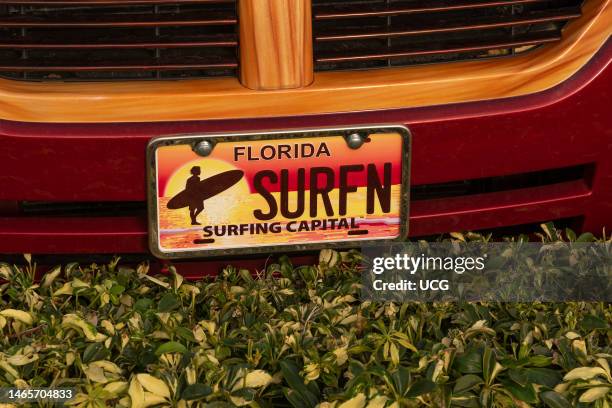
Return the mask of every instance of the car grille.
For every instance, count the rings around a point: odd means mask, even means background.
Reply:
[[[235,76],[238,68],[238,52],[236,0],[0,0],[0,77],[30,80],[78,80],[170,79]],[[561,39],[563,26],[570,20],[580,16],[582,0],[312,0],[315,70],[364,69],[515,55]]]
[[[564,23],[580,16],[582,1],[572,0],[351,0],[342,1],[313,0],[313,33],[315,41],[315,65],[317,70],[360,69],[365,68],[388,67],[513,55],[527,51],[542,44],[561,40]]]
[[[39,80],[87,80],[196,78],[234,75],[237,68],[236,0],[91,0],[87,1],[29,0],[8,0],[0,3],[0,76],[16,79]]]

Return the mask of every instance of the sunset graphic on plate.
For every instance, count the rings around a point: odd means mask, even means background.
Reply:
[[[391,239],[400,235],[400,209],[402,182],[402,135],[394,133],[372,134],[360,149],[350,149],[342,136],[312,137],[287,139],[235,141],[218,143],[208,158],[199,156],[186,144],[162,146],[156,149],[156,169],[159,246],[162,251],[182,251],[249,247],[352,240]],[[195,197],[199,195],[207,199],[193,199],[193,206],[203,205],[201,212],[186,205],[185,196]]]

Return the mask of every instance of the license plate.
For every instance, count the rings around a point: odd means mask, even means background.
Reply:
[[[361,245],[383,240],[394,241],[406,238],[407,229],[410,138],[408,130],[401,126],[376,126],[370,127],[229,134],[204,134],[163,137],[152,140],[148,147],[150,242],[151,252],[160,258],[182,258],[317,249],[328,247],[336,248]]]

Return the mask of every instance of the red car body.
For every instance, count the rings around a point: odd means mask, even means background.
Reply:
[[[416,191],[410,205],[409,236],[418,237],[459,230],[484,230],[557,220],[578,230],[601,234],[603,228],[612,226],[612,46],[609,40],[593,59],[576,74],[556,87],[537,94],[498,100],[420,108],[247,120],[221,120],[149,123],[55,124],[0,121],[0,253],[70,254],[75,253],[146,253],[148,228],[146,209],[145,150],[150,139],[157,136],[185,133],[265,130],[388,123],[406,125],[412,133],[411,187]],[[23,212],[24,202],[62,203],[130,203],[132,210],[118,214],[88,214]],[[426,186],[423,192],[440,187],[453,182],[455,187],[481,183],[481,187],[461,193],[445,193],[440,196],[418,194],[419,187]]]

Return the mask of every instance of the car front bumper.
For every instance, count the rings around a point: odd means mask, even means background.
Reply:
[[[68,254],[73,253],[143,253],[148,251],[145,172],[145,152],[148,141],[155,136],[190,133],[253,131],[299,128],[334,127],[387,123],[407,125],[413,136],[411,184],[413,190],[409,218],[409,236],[419,237],[459,230],[481,230],[537,223],[554,220],[580,230],[601,233],[602,228],[612,226],[612,71],[612,46],[609,40],[590,62],[568,80],[555,87],[540,93],[505,99],[419,108],[271,118],[173,122],[81,124],[35,123],[0,121],[0,253]],[[106,211],[79,211],[74,208],[102,208]]]

